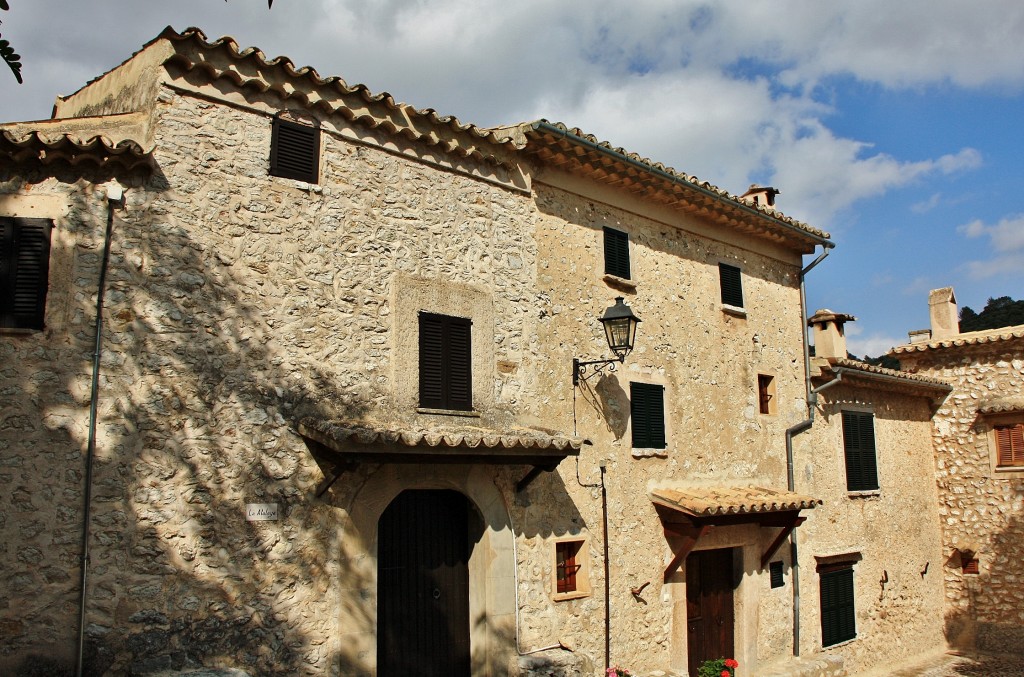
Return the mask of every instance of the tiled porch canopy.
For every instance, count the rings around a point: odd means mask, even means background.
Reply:
[[[438,430],[398,427],[377,427],[345,422],[304,418],[299,425],[299,433],[336,455],[338,475],[360,463],[435,463],[502,464],[530,465],[534,467],[517,484],[517,491],[521,491],[542,472],[554,470],[565,457],[578,455],[582,445],[592,443],[587,439],[557,435],[532,429],[520,428],[502,432],[478,428],[449,428]],[[321,494],[336,480],[336,476],[317,492]]]
[[[782,529],[761,557],[761,568],[765,566],[792,531],[807,518],[800,516],[801,509],[811,509],[821,504],[821,500],[790,492],[758,487],[730,488],[685,488],[663,487],[652,490],[649,495],[662,521],[666,536],[681,537],[683,542],[665,571],[664,578],[666,582],[695,547],[699,539],[715,527],[752,523],[764,527]]]

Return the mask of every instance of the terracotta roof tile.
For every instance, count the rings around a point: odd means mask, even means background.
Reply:
[[[791,511],[803,509],[811,509],[823,503],[820,499],[809,497],[786,491],[751,486],[739,488],[716,487],[710,488],[683,488],[663,487],[652,490],[649,495],[654,503],[697,517],[703,517]]]
[[[907,344],[895,347],[889,351],[890,356],[931,350],[988,344],[1024,338],[1024,324],[996,329],[963,333],[956,336],[940,340]]]
[[[911,384],[928,386],[944,390],[951,390],[952,386],[945,381],[935,378],[903,371],[890,369],[865,363],[858,360],[839,358],[828,360],[828,364],[832,367],[860,372],[867,377],[878,376],[904,381]]]

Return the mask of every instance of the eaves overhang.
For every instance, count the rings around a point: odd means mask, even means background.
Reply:
[[[63,162],[73,166],[90,165],[102,168],[117,168],[132,170],[141,167],[148,169],[153,167],[153,145],[144,146],[144,133],[131,137],[120,134],[112,124],[113,133],[102,133],[110,120],[117,121],[125,116],[99,116],[91,119],[92,126],[84,127],[80,123],[89,121],[76,120],[74,126],[63,120],[50,120],[25,123],[10,123],[0,125],[0,162],[16,165],[28,163],[37,163],[47,165]]]
[[[533,467],[519,482],[516,490],[522,490],[542,472],[554,470],[562,460],[570,456],[578,456],[583,445],[592,444],[587,439],[560,435],[524,428],[502,431],[468,427],[460,428],[430,429],[404,426],[386,426],[352,422],[326,420],[307,417],[299,422],[298,433],[328,450],[335,460],[338,474],[354,466],[368,463],[387,464],[454,464],[528,465]]]
[[[991,344],[1006,343],[1024,339],[1024,325],[1017,325],[1002,328],[963,333],[945,339],[906,344],[892,348],[888,354],[893,356],[910,355],[915,353],[938,352],[953,349],[967,349]]]
[[[885,368],[850,359],[831,359],[815,358],[815,362],[820,368],[819,380],[831,377],[840,377],[845,384],[939,399],[944,397],[954,389],[952,385],[939,379],[917,374]]]
[[[829,234],[767,207],[753,204],[704,181],[605,142],[576,128],[543,120],[493,129],[496,137],[510,140],[526,154],[542,165],[550,166],[585,177],[600,183],[625,190],[645,200],[656,202],[677,210],[697,215],[734,230],[776,243],[804,254],[812,253],[816,246],[833,247]]]

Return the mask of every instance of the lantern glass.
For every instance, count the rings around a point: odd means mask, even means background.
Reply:
[[[624,360],[625,356],[633,349],[637,325],[641,321],[632,312],[629,306],[625,304],[623,297],[617,297],[615,305],[607,309],[604,315],[600,320],[604,326],[606,337],[609,347],[620,360]]]

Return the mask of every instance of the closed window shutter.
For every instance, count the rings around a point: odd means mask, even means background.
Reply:
[[[630,268],[628,237],[627,233],[610,228],[603,228],[604,236],[605,273],[626,279],[631,279]]]
[[[6,218],[0,220],[0,327],[38,329],[44,329],[45,305],[48,284],[49,253],[52,223],[47,219]]]
[[[303,181],[310,183],[319,183],[319,128],[292,122],[276,117],[273,122],[271,146],[270,173],[275,176]]]
[[[1012,425],[996,426],[995,430],[998,454],[997,466],[1015,467],[1024,465],[1024,422]]]
[[[853,568],[848,566],[834,571],[820,572],[821,621],[822,625],[822,646],[828,646],[856,638],[854,595]]]
[[[877,476],[877,465],[873,423],[873,415],[869,413],[844,411],[842,415],[847,482],[848,491],[858,491],[875,490],[879,488]]]
[[[719,267],[720,271],[721,301],[724,304],[740,308],[744,307],[742,284],[740,268],[726,264],[720,262]]]
[[[419,361],[420,407],[468,411],[472,409],[471,340],[471,320],[422,312],[419,316]]]
[[[639,383],[631,383],[631,403],[632,447],[637,448],[651,448],[664,449],[666,445],[666,438],[664,408],[664,387],[659,385]]]

